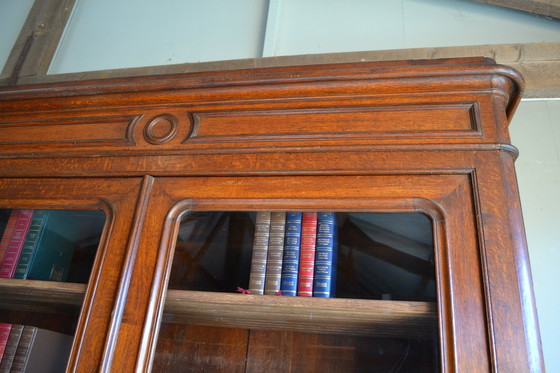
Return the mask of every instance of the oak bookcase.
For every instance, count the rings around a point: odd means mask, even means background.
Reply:
[[[0,322],[32,323],[75,334],[68,372],[203,371],[301,372],[380,371],[535,372],[544,370],[514,166],[517,150],[510,144],[507,126],[520,99],[524,81],[516,71],[484,58],[473,58],[288,67],[95,80],[0,88],[0,209],[43,208],[102,211],[106,219],[87,284],[0,279]],[[238,294],[229,289],[245,271],[237,267],[248,251],[240,249],[250,230],[252,213],[259,211],[335,211],[346,219],[341,245],[361,253],[344,266],[351,271],[341,297],[328,299]],[[420,215],[427,223],[429,259],[403,254],[398,245],[380,243],[375,237],[388,231],[364,229],[354,218],[378,214],[401,218]],[[377,295],[353,296],[351,281],[375,287],[372,277],[393,265],[414,273],[431,273],[432,296],[414,299]],[[217,287],[197,285],[193,278],[203,279],[196,254],[203,247],[209,266],[221,266],[231,273],[219,281],[210,273]],[[181,239],[190,215],[213,222],[202,229],[202,239]],[[354,268],[373,259],[382,266],[362,269],[357,280]],[[406,245],[415,239],[403,235],[393,239]]]

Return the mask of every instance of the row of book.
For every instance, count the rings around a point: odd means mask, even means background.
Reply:
[[[5,278],[33,279],[38,280],[65,281],[72,258],[78,231],[75,220],[65,211],[61,210],[21,209],[12,209],[9,214],[0,242],[0,277]]]
[[[332,212],[278,212],[262,211],[257,213],[255,228],[249,284],[249,292],[253,294],[281,295],[285,296],[334,297],[336,281],[337,247],[337,233],[336,214]]]
[[[0,373],[57,373],[65,371],[71,349],[72,342],[73,338],[68,335],[40,328],[34,326],[11,324],[0,324]]]

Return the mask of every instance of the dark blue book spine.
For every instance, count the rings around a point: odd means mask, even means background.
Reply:
[[[282,272],[280,290],[282,295],[289,296],[296,296],[297,291],[299,264],[301,238],[302,212],[288,212],[286,215],[286,219],[284,247],[282,267]]]
[[[337,232],[336,215],[332,212],[318,212],[316,251],[314,279],[313,297],[335,297],[336,280],[337,248]]]

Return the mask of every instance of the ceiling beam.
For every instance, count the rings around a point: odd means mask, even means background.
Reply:
[[[472,0],[481,3],[489,4],[521,11],[535,15],[551,18],[560,19],[560,0]]]
[[[257,59],[257,67],[274,66],[285,64],[304,64],[337,63],[365,61],[378,61],[445,58],[482,56],[492,58],[499,64],[510,66],[519,71],[525,79],[525,89],[522,98],[560,98],[560,42],[549,42],[545,43],[506,44],[444,47],[404,49],[311,55]]]
[[[346,63],[366,61],[379,61],[483,56],[493,58],[497,63],[513,67],[524,76],[526,84],[523,98],[560,98],[560,42],[542,43],[510,44],[405,49],[304,55],[196,63],[191,63],[142,67],[67,74],[30,76],[20,78],[19,84],[116,77],[208,71],[296,65],[301,65],[335,63]]]

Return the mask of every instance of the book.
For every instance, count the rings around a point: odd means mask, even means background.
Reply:
[[[0,323],[0,358],[3,358],[4,353],[6,348],[10,333],[11,328],[11,324],[4,323]]]
[[[253,242],[253,247],[249,283],[248,289],[253,294],[264,294],[266,267],[268,252],[271,218],[271,212],[261,211],[257,213],[255,224],[255,230]]]
[[[0,241],[0,263],[2,263],[9,243],[13,233],[19,213],[19,210],[11,210],[3,230],[2,235]]]
[[[302,216],[302,212],[288,212],[286,215],[285,234],[283,256],[280,290],[282,295],[287,296],[297,296],[297,286],[299,265],[300,253],[301,236]]]
[[[10,209],[0,209],[0,241],[1,241],[8,223],[12,210]],[[0,264],[2,261],[3,255],[0,251]]]
[[[336,269],[338,250],[336,216],[334,212],[319,212],[317,220],[316,250],[315,261],[313,297],[334,297],[336,285]]]
[[[317,221],[317,212],[304,212],[302,215],[302,227],[300,253],[300,257],[298,277],[298,286],[297,295],[312,297],[315,257]]]
[[[10,372],[13,373],[59,373],[65,371],[70,353],[73,337],[48,330],[26,325],[23,329]]]
[[[277,295],[280,289],[280,285],[283,257],[285,232],[286,216],[286,212],[271,212],[271,221],[269,233],[269,239],[266,271],[265,276],[265,285],[264,294],[269,295]]]
[[[5,278],[10,278],[14,277],[15,272],[31,221],[33,214],[33,210],[27,209],[17,209],[12,212],[17,215],[14,228],[8,238],[10,240],[7,242],[6,251],[0,269],[0,277]],[[7,236],[6,231],[3,236]]]
[[[0,373],[10,373],[12,366],[22,333],[23,329],[23,325],[9,324],[11,327],[8,340],[3,354],[0,363]]]
[[[13,278],[58,281],[65,281],[68,273],[75,246],[75,241],[80,228],[76,220],[71,217],[66,210],[35,210],[23,248]]]

